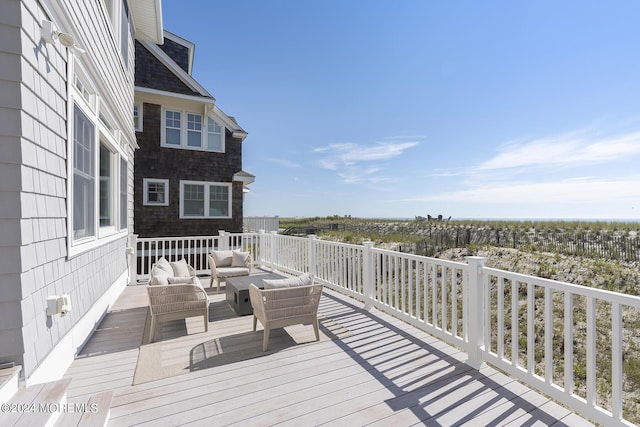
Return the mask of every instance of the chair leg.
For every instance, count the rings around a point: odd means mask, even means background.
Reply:
[[[253,319],[253,331],[255,332],[257,328],[257,318],[254,314]]]
[[[266,328],[264,329],[263,342],[263,352],[266,352],[267,350],[268,343],[270,330],[268,329],[270,328]]]
[[[318,323],[317,316],[315,316],[313,322],[313,326],[316,338],[316,341],[319,341],[319,327]]]
[[[150,326],[149,335],[149,343],[153,343],[154,341],[155,335],[154,337],[155,331],[155,326],[156,321],[155,316],[151,316]]]
[[[204,328],[205,332],[208,332],[209,320],[208,311],[205,311],[204,316],[203,314],[204,320]]]

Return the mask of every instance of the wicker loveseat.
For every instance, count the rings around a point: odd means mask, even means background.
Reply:
[[[210,287],[212,287],[215,281],[217,285],[217,292],[220,292],[220,282],[229,277],[245,276],[250,274],[253,261],[251,255],[247,252],[243,252],[235,250],[213,250],[207,257],[211,272],[211,278]]]
[[[176,262],[169,262],[164,258],[160,258],[152,268],[147,289],[149,300],[149,311],[151,318],[149,334],[149,342],[154,342],[158,322],[189,318],[203,315],[205,332],[208,331],[209,311],[209,299],[200,281],[196,276],[192,267],[188,265],[184,259]]]
[[[251,283],[249,289],[250,298],[253,311],[253,330],[256,331],[258,319],[264,328],[263,343],[263,351],[267,351],[270,330],[297,324],[304,324],[311,323],[314,329],[316,340],[319,340],[319,334],[317,314],[323,286],[319,284],[313,284],[313,275],[305,274],[301,276],[282,279],[269,280],[263,279],[264,290]]]

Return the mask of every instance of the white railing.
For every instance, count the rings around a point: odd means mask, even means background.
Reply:
[[[129,265],[136,265],[135,274],[131,274],[130,283],[144,282],[148,280],[150,271],[158,258],[165,257],[170,263],[184,258],[188,264],[192,266],[197,274],[206,274],[210,272],[206,256],[213,250],[238,249],[243,251],[250,252],[255,261],[257,257],[259,248],[259,235],[251,233],[227,233],[220,231],[218,236],[159,237],[155,238],[140,238],[134,235],[130,239],[130,244],[133,249],[133,257]]]
[[[262,217],[243,217],[243,228],[244,232],[258,232],[263,229],[266,232],[279,231],[279,216],[270,217],[264,216]]]
[[[360,245],[345,244],[315,239],[280,235],[275,233],[246,233],[232,234],[221,232],[221,236],[154,239],[138,239],[138,269],[138,277],[144,277],[153,261],[160,256],[184,257],[195,266],[202,266],[202,256],[212,249],[236,248],[251,252],[256,264],[294,274],[313,272],[317,281],[332,289],[345,293],[364,303],[366,309],[374,307],[401,319],[467,352],[467,364],[477,369],[484,363],[489,363],[566,405],[578,413],[606,426],[634,425],[625,419],[637,411],[634,398],[625,399],[640,374],[640,360],[631,360],[628,350],[640,351],[640,297],[601,290],[484,267],[485,258],[469,257],[462,263],[374,248],[370,242]],[[206,261],[203,268],[195,268],[200,272],[206,272]]]

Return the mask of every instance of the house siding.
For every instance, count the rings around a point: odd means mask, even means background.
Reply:
[[[189,50],[184,46],[172,40],[165,37],[163,45],[159,46],[162,50],[176,62],[185,72],[189,73]]]
[[[136,220],[134,227],[135,233],[142,237],[217,235],[219,230],[234,232],[242,232],[243,202],[242,182],[232,182],[232,218],[228,219],[179,219],[180,199],[180,180],[188,180],[212,182],[231,182],[234,174],[242,169],[242,140],[233,137],[227,129],[225,142],[225,153],[221,153],[160,147],[162,105],[143,103],[143,132],[137,132],[140,149],[136,152],[134,207]],[[143,201],[143,178],[169,179],[169,206],[144,206]]]
[[[191,89],[171,71],[140,43],[136,41],[136,56],[138,59],[136,64],[135,83],[136,86],[192,96],[202,96],[201,94]]]
[[[0,2],[0,152],[0,362],[14,362],[23,366],[22,376],[27,380],[51,353],[63,337],[67,336],[104,293],[127,273],[125,252],[127,237],[121,237],[72,257],[68,257],[67,190],[68,137],[67,92],[67,50],[59,43],[45,44],[41,42],[40,28],[42,20],[52,20],[65,23],[86,52],[83,57],[94,80],[103,83],[95,89],[113,114],[122,133],[121,144],[128,157],[129,171],[129,218],[132,217],[134,131],[131,122],[133,99],[133,54],[129,55],[128,65],[123,62],[99,2],[25,0]],[[46,315],[46,297],[69,293],[73,310],[66,317]],[[61,365],[59,376],[66,367]]]

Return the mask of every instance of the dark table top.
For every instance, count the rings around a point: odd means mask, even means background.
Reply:
[[[251,283],[257,286],[258,288],[263,289],[263,279],[280,279],[290,277],[279,273],[261,270],[255,270],[248,276],[242,276],[230,277],[225,280],[225,287],[232,287],[236,290],[248,290]]]

